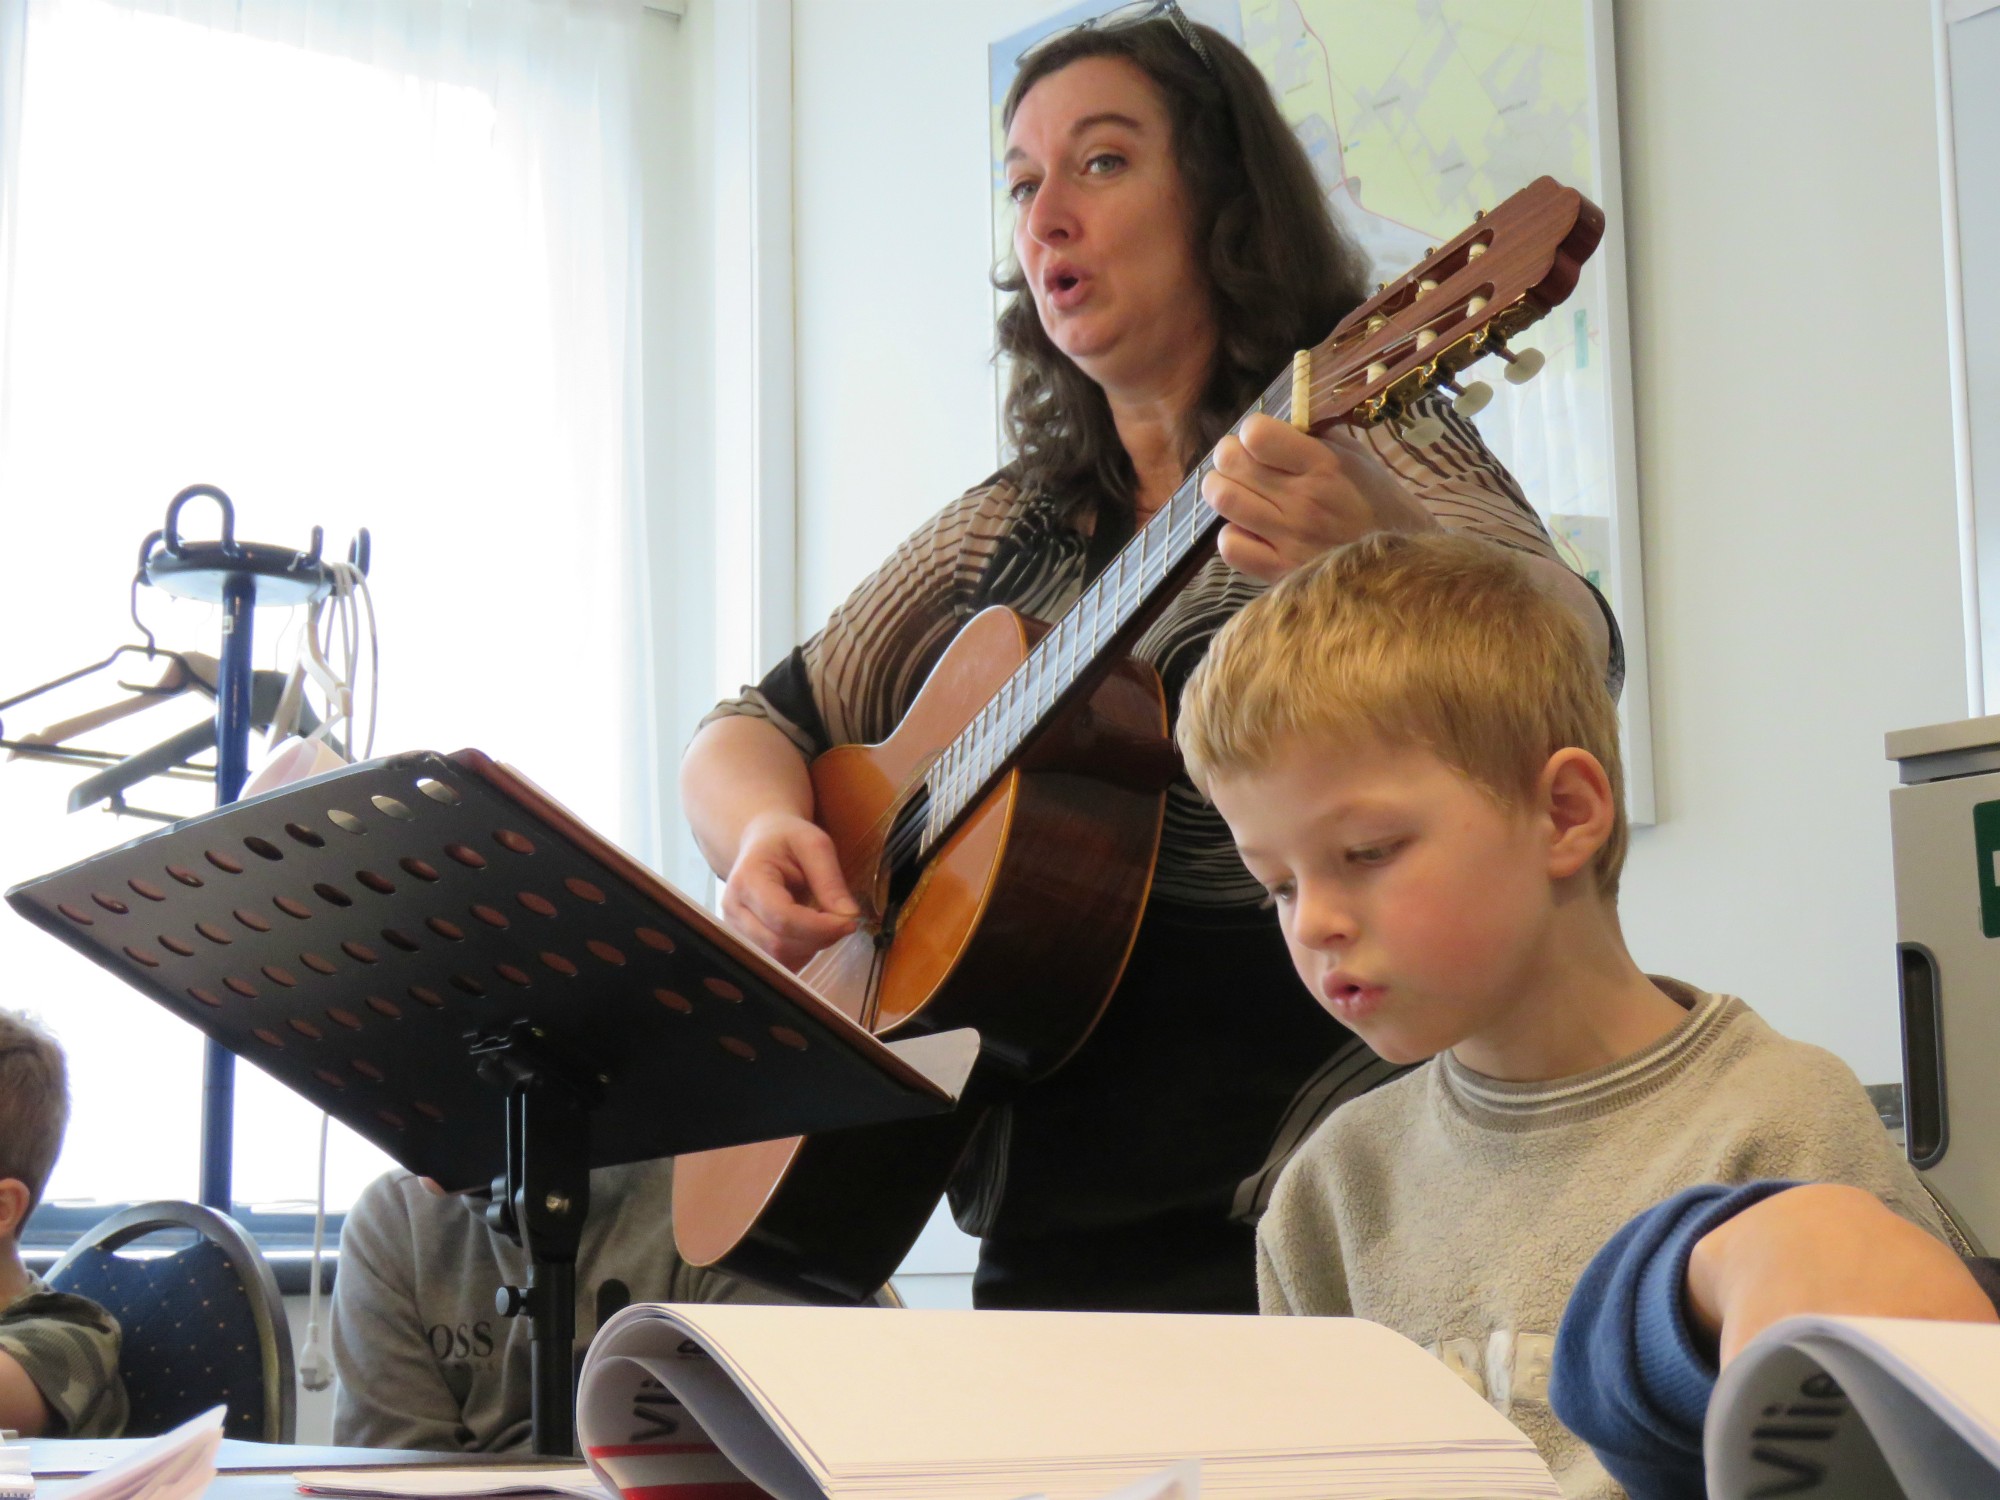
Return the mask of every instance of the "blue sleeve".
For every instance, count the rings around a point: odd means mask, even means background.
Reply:
[[[1564,1426],[1591,1446],[1606,1469],[1633,1500],[1704,1500],[1702,1428],[1717,1372],[1687,1324],[1683,1292],[1689,1258],[1696,1241],[1752,1204],[1795,1184],[1764,1181],[1738,1186],[1707,1185],[1691,1188],[1633,1218],[1606,1243],[1583,1273],[1570,1299],[1558,1332],[1549,1392],[1552,1409]]]

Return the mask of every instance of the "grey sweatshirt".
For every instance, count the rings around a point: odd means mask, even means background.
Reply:
[[[530,1318],[499,1318],[493,1300],[501,1284],[524,1285],[528,1270],[522,1249],[489,1228],[482,1217],[486,1199],[437,1195],[407,1172],[394,1172],[367,1186],[346,1218],[332,1303],[332,1343],[336,1372],[334,1442],[345,1445],[494,1452],[527,1447],[530,1436]],[[590,1209],[579,1254],[576,1321],[579,1356],[604,1317],[629,1301],[772,1301],[781,1299],[728,1277],[686,1266],[675,1250],[671,1228],[671,1160],[593,1171]]]
[[[1574,1078],[1528,1085],[1494,1081],[1461,1066],[1448,1054],[1336,1111],[1284,1170],[1258,1234],[1258,1289],[1263,1312],[1364,1317],[1387,1325],[1436,1353],[1535,1441],[1567,1496],[1609,1500],[1622,1494],[1585,1446],[1557,1423],[1545,1400],[1554,1338],[1572,1288],[1595,1251],[1631,1216],[1693,1184],[1787,1177],[1842,1182],[1870,1190],[1907,1218],[1949,1239],[1943,1217],[1884,1129],[1852,1072],[1830,1053],[1780,1036],[1739,1001],[1655,980],[1691,1012],[1673,1031],[1633,1056]]]

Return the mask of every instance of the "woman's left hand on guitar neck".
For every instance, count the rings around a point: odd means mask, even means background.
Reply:
[[[1217,540],[1219,554],[1233,569],[1272,584],[1327,551],[1378,530],[1413,531],[1437,529],[1438,523],[1357,433],[1340,427],[1321,439],[1261,413],[1244,422],[1241,436],[1226,435],[1218,445],[1213,470],[1203,481],[1202,496],[1226,522]],[[1552,559],[1523,554],[1520,559],[1545,590],[1562,600],[1579,619],[1599,661],[1609,662],[1610,633],[1597,599],[1578,575]]]
[[[1323,440],[1261,413],[1247,419],[1240,436],[1226,435],[1216,447],[1213,471],[1203,480],[1202,496],[1227,523],[1218,537],[1218,552],[1232,568],[1258,580],[1272,583],[1330,549],[1380,530],[1411,531],[1438,529],[1436,521],[1390,469],[1352,431],[1337,429]]]

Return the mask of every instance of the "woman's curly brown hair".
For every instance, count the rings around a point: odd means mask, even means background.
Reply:
[[[1260,72],[1240,50],[1209,27],[1197,27],[1216,69],[1212,72],[1169,21],[1162,20],[1068,33],[1027,54],[1003,106],[1003,127],[1010,126],[1023,97],[1040,79],[1086,57],[1125,58],[1143,71],[1158,89],[1167,109],[1196,245],[1206,268],[1219,338],[1214,369],[1183,437],[1183,463],[1191,466],[1286,366],[1295,350],[1320,342],[1368,294],[1367,266],[1361,252],[1336,229],[1306,153],[1282,118]],[[1072,515],[1105,503],[1130,510],[1137,480],[1101,389],[1053,345],[1043,329],[1024,276],[1011,257],[995,274],[995,286],[1009,297],[998,321],[998,352],[1010,363],[1004,422],[1016,480],[1028,491],[1058,498]]]

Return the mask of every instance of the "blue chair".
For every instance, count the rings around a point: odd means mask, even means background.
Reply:
[[[185,1202],[163,1201],[138,1205],[112,1215],[87,1233],[56,1263],[46,1278],[54,1289],[90,1298],[110,1311],[122,1329],[120,1369],[130,1403],[127,1436],[160,1434],[219,1403],[227,1406],[225,1436],[289,1444],[295,1437],[297,1399],[292,1343],[281,1294],[259,1247],[233,1218]],[[192,1231],[195,1243],[151,1253],[119,1254],[121,1248],[157,1231]]]

